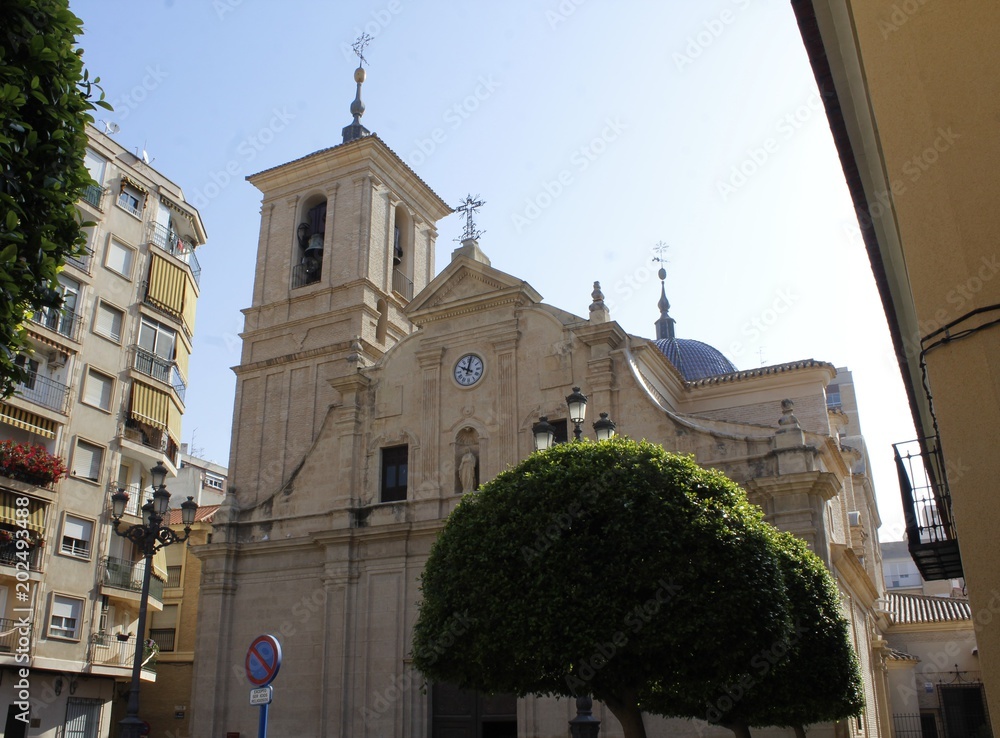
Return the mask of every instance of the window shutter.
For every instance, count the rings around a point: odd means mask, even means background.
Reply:
[[[127,277],[131,275],[132,267],[132,258],[133,254],[132,250],[115,240],[110,240],[107,252],[106,263],[109,268]]]
[[[67,516],[64,523],[63,532],[64,536],[89,542],[91,540],[92,528],[92,522],[69,516]]]
[[[97,332],[111,338],[116,341],[121,341],[123,314],[122,312],[102,302],[99,304],[95,328]]]
[[[99,480],[103,453],[100,447],[82,441],[78,441],[75,454],[74,453],[73,475],[79,477],[95,481]]]
[[[94,405],[106,410],[110,408],[111,404],[111,397],[113,385],[113,379],[93,370],[89,370],[84,396],[84,401],[89,404]]]

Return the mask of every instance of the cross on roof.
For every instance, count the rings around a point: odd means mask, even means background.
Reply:
[[[664,255],[669,246],[669,245],[662,241],[658,241],[652,249],[655,254],[652,260],[661,264],[661,265],[668,262]]]
[[[367,33],[364,33],[360,36],[359,36],[352,46],[353,51],[359,58],[359,66],[363,66],[367,61],[364,56],[364,50],[372,40],[372,36]]]
[[[474,215],[485,203],[478,194],[475,196],[468,194],[456,209],[457,212],[464,213],[466,221],[462,238],[457,240],[461,240],[478,239],[484,232],[475,228]]]

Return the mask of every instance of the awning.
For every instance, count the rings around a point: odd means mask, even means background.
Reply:
[[[121,177],[121,189],[123,189],[126,184],[136,189],[145,195],[148,195],[148,188],[134,179],[123,174]]]
[[[34,342],[44,344],[64,352],[71,351],[71,349],[58,342],[48,338],[33,330],[27,325],[27,333],[30,339]]]
[[[160,548],[154,553],[152,561],[153,567],[153,575],[165,582],[167,579],[167,569],[166,556],[164,549]]]
[[[171,397],[168,409],[168,433],[179,446],[181,439],[181,428],[182,412],[180,408],[175,404]]]
[[[182,315],[182,320],[187,329],[188,335],[193,335],[194,331],[195,317],[195,312],[197,301],[197,295],[195,286],[193,280],[185,273],[185,278],[184,301]]]
[[[153,252],[148,286],[147,297],[153,304],[166,310],[178,317],[185,313],[185,298],[186,276],[184,270]]]
[[[52,439],[56,438],[56,425],[54,421],[37,415],[29,411],[2,403],[0,403],[0,422]]]
[[[24,495],[7,490],[0,490],[0,522],[13,526],[18,526],[16,498]],[[41,501],[28,496],[28,504],[29,516],[26,522],[27,528],[39,533],[44,533],[45,504]]]
[[[187,382],[189,366],[189,352],[184,341],[179,336],[175,343],[175,362],[178,370],[185,382]]]
[[[131,415],[134,419],[162,430],[166,429],[168,425],[171,401],[170,402],[169,394],[138,381],[134,381],[132,386]]]

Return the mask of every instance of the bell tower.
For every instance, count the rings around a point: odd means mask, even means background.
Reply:
[[[360,62],[354,75],[358,91],[351,106],[352,122],[343,129],[343,143],[246,177],[262,194],[261,218],[252,304],[245,312],[241,362],[238,368],[230,467],[241,506],[253,505],[282,488],[320,431],[330,405],[340,399],[330,382],[357,372],[358,367],[372,363],[414,328],[402,310],[433,276],[437,221],[452,211],[389,147],[362,125],[361,89],[365,76],[364,37],[354,46]]]

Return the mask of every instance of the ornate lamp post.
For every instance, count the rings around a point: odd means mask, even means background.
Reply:
[[[581,440],[582,436],[581,424],[585,421],[587,405],[587,397],[581,393],[580,387],[573,387],[571,394],[566,397],[569,419],[574,425],[574,439],[577,441]]]
[[[569,419],[574,425],[574,437],[577,442],[582,439],[582,425],[586,417],[587,397],[581,393],[580,387],[573,387],[572,392],[566,399]],[[535,449],[539,451],[543,451],[551,447],[555,442],[555,427],[549,422],[547,416],[540,416],[539,421],[532,426]],[[611,420],[606,412],[601,412],[598,420],[592,424],[598,441],[605,441],[615,436],[616,424]]]
[[[120,738],[139,738],[144,722],[138,718],[140,680],[145,634],[145,627],[153,556],[155,552],[173,543],[186,541],[189,536],[198,506],[190,496],[181,504],[184,533],[179,534],[170,529],[164,522],[169,513],[170,495],[165,485],[167,469],[160,461],[150,470],[153,490],[152,499],[142,506],[142,523],[121,528],[121,521],[128,499],[127,493],[121,489],[112,496],[112,514],[115,533],[132,541],[142,552],[145,563],[140,601],[135,653],[133,660],[130,691],[126,717],[120,722]]]

